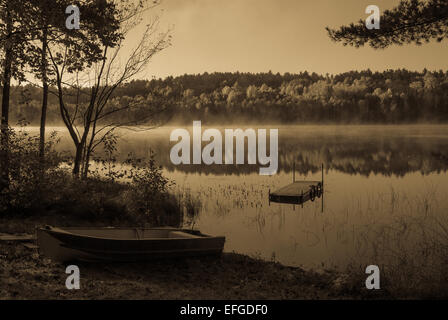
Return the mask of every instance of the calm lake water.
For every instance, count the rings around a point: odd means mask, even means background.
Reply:
[[[413,238],[412,228],[404,233],[399,226],[410,219],[421,219],[429,216],[444,219],[448,210],[448,126],[430,125],[409,126],[272,126],[279,129],[279,173],[274,176],[260,176],[258,172],[259,166],[239,165],[206,166],[196,165],[177,167],[171,164],[169,157],[170,148],[175,144],[168,139],[173,128],[166,127],[144,132],[121,131],[117,155],[122,161],[131,151],[138,157],[146,157],[151,149],[157,153],[157,159],[164,169],[167,176],[176,181],[177,188],[188,189],[201,200],[201,209],[194,226],[204,232],[227,237],[225,251],[243,253],[269,260],[273,259],[287,265],[310,267],[323,266],[342,266],[354,259],[371,257],[370,244],[378,239],[384,240],[387,229],[397,225],[402,236]],[[303,207],[289,205],[269,203],[267,193],[292,182],[292,169],[295,162],[297,180],[321,180],[320,165],[325,165],[325,192],[323,212],[321,199],[305,203]],[[58,149],[70,151],[71,143],[63,128],[52,128],[59,131],[62,139]],[[391,238],[390,244],[404,240]]]

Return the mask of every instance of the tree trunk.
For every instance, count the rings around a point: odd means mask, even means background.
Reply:
[[[4,66],[4,71],[3,75],[4,79],[2,97],[2,107],[1,130],[1,144],[0,167],[1,171],[0,178],[0,190],[2,193],[8,191],[9,187],[9,107],[10,93],[11,61],[7,53]],[[11,55],[9,52],[9,56]]]
[[[82,143],[78,143],[76,146],[76,152],[74,162],[73,172],[72,172],[74,176],[79,177],[81,165],[82,163],[82,156],[84,147]]]
[[[90,147],[85,148],[87,149],[85,153],[84,166],[83,175],[83,179],[86,179],[88,176],[90,162],[91,152]]]
[[[3,198],[5,193],[8,194],[9,186],[9,110],[10,92],[11,76],[13,55],[11,34],[12,32],[12,22],[10,13],[8,12],[6,22],[7,24],[8,38],[5,42],[4,52],[5,51],[3,78],[2,103],[1,126],[1,139],[0,162],[0,190]]]
[[[42,44],[42,72],[43,94],[41,115],[40,130],[39,154],[42,166],[45,160],[45,137],[46,119],[48,103],[48,94],[49,90],[47,76],[47,30],[46,27],[43,31]]]

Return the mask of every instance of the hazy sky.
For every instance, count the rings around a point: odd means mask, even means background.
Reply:
[[[363,69],[382,70],[390,68],[407,68],[412,70],[431,69],[448,69],[448,41],[421,46],[390,47],[384,50],[374,50],[369,47],[356,49],[332,42],[327,35],[326,26],[334,27],[367,18],[365,10],[368,5],[375,4],[382,10],[394,7],[400,0],[164,0],[162,18],[164,26],[173,25],[173,45],[155,57],[150,67],[143,77],[162,77],[187,73],[196,73],[221,71],[262,72],[266,71],[295,73],[305,70],[324,74]]]

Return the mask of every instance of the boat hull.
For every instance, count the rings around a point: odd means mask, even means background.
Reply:
[[[97,229],[91,229],[90,234],[78,234],[68,228],[63,229],[48,227],[37,229],[37,240],[40,253],[54,260],[64,262],[71,261],[102,262],[128,262],[147,261],[171,258],[181,258],[199,256],[218,255],[222,253],[225,241],[225,237],[215,237],[204,235],[196,231],[176,229],[113,229],[109,228]],[[180,232],[185,238],[140,238],[131,238],[107,237],[108,234],[113,235],[121,233],[130,234],[134,231],[138,233],[152,232],[173,233]],[[96,236],[95,233],[105,233],[106,236]]]

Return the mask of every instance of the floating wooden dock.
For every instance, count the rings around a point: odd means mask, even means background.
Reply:
[[[324,190],[323,167],[322,163],[322,181],[295,181],[295,165],[294,163],[293,172],[293,181],[292,183],[277,190],[271,193],[269,189],[269,203],[273,202],[278,203],[291,204],[296,205],[300,205],[308,201],[315,201],[316,198],[322,198],[322,211],[323,209],[323,196]]]
[[[274,192],[269,194],[269,201],[271,202],[291,204],[301,204],[309,200],[313,201],[317,198],[322,197],[323,189],[321,181],[296,181]]]

